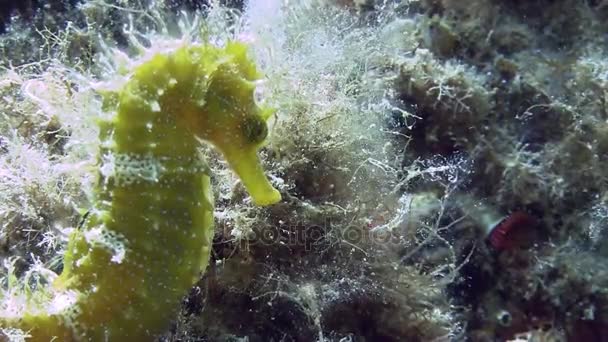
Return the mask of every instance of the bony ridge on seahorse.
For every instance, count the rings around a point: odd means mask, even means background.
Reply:
[[[153,341],[155,336],[163,332],[179,308],[180,301],[207,266],[213,233],[213,203],[209,176],[199,155],[200,139],[209,142],[219,150],[242,181],[256,205],[269,205],[280,201],[280,194],[265,177],[257,153],[267,134],[266,119],[273,113],[271,109],[258,107],[253,98],[254,83],[260,76],[254,64],[248,59],[245,44],[231,41],[222,48],[207,44],[183,46],[168,53],[158,53],[134,69],[120,91],[104,94],[104,107],[116,112],[112,119],[101,123],[100,132],[99,177],[95,189],[95,202],[82,227],[70,236],[64,259],[63,271],[52,285],[56,293],[47,307],[13,317],[0,317],[0,327],[22,329],[31,335],[30,341]]]

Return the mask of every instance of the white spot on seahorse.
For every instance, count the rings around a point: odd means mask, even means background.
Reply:
[[[149,102],[151,108],[153,112],[160,112],[161,110],[161,108],[159,102],[155,100],[153,100]]]
[[[105,227],[99,226],[100,227],[95,227],[84,232],[85,239],[90,245],[104,248],[112,252],[111,261],[119,264],[123,262],[127,251],[124,237],[116,232],[106,229]]]
[[[166,170],[161,161],[156,158],[151,154],[143,155],[118,154],[114,156],[114,175],[117,185],[127,185],[143,181],[154,182],[158,182],[160,177]]]

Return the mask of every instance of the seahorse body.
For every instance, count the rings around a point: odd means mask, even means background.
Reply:
[[[64,269],[53,285],[59,302],[45,312],[14,317],[0,317],[0,326],[27,330],[35,341],[150,341],[165,329],[178,308],[181,299],[207,266],[213,232],[213,201],[208,173],[198,151],[201,139],[211,143],[220,150],[258,205],[270,205],[280,200],[280,194],[267,181],[256,153],[267,134],[266,120],[273,110],[258,108],[253,99],[254,81],[260,77],[254,65],[246,56],[246,45],[234,42],[220,48],[207,44],[181,47],[170,53],[160,53],[136,68],[120,92],[105,95],[106,105],[117,112],[112,120],[101,123],[100,169],[94,208],[87,217],[84,225],[70,237],[64,260]]]

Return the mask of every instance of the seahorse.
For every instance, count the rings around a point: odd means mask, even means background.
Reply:
[[[213,199],[208,168],[200,155],[201,141],[210,143],[221,152],[257,205],[270,205],[280,201],[281,196],[265,176],[257,153],[268,133],[266,120],[275,110],[259,106],[254,99],[254,87],[261,76],[254,63],[247,55],[247,46],[239,42],[230,42],[221,48],[208,43],[192,44],[154,55],[134,68],[128,79],[119,90],[103,93],[104,109],[113,113],[112,118],[100,122],[100,146],[94,204],[79,229],[70,236],[65,253],[62,272],[52,284],[56,295],[48,307],[16,317],[0,317],[0,327],[20,329],[28,332],[31,341],[151,341],[165,330],[179,308],[181,299],[199,278],[208,263],[213,233]]]

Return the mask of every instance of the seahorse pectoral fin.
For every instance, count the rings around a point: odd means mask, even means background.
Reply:
[[[242,148],[234,147],[219,148],[231,167],[241,180],[256,205],[264,206],[274,204],[281,200],[281,196],[278,190],[273,187],[266,176],[256,152],[256,147],[246,147]]]

